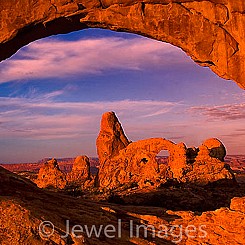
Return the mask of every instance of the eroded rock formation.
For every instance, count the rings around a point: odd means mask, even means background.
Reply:
[[[102,115],[101,126],[99,135],[96,144],[100,146],[97,148],[97,152],[100,160],[100,163],[103,164],[105,160],[115,156],[118,155],[120,150],[128,146],[129,142],[126,136],[125,135],[120,123],[117,118],[114,112],[107,112]]]
[[[39,170],[38,177],[36,181],[36,184],[41,188],[53,187],[58,189],[62,189],[66,186],[67,182],[65,173],[64,173],[60,170],[56,159],[52,159],[44,163],[44,166]]]
[[[125,139],[125,135],[121,126],[113,111],[102,115],[101,125],[102,127],[97,142],[97,150],[99,154],[100,166],[98,177],[100,187],[114,188],[123,185],[137,184],[140,188],[147,185],[154,186],[159,186],[171,179],[181,182],[188,183],[197,183],[203,185],[213,182],[222,180],[226,181],[230,179],[231,183],[234,179],[232,171],[228,165],[224,163],[224,158],[226,153],[224,145],[217,139],[212,139],[206,140],[198,149],[192,148],[188,149],[184,143],[176,144],[164,138],[154,138],[128,143],[129,141]],[[168,150],[169,154],[168,165],[158,164],[156,157],[161,150]],[[121,136],[128,144],[122,144]]]
[[[167,211],[168,214],[180,216],[174,220],[168,223],[167,226],[173,227],[171,226],[182,227],[175,230],[181,233],[184,236],[175,236],[175,238],[170,240],[180,243],[179,244],[191,245],[206,244],[244,244],[245,240],[245,236],[244,207],[245,198],[244,197],[240,198],[235,198],[231,200],[230,208],[225,208],[223,207],[214,211],[203,212],[201,215],[196,215],[192,212],[188,212],[182,211],[177,212]],[[162,220],[156,219],[158,217],[146,216],[141,216],[142,223],[148,221],[148,224],[156,225],[156,221],[163,225],[164,223],[166,226],[166,221]],[[186,229],[192,231],[187,233],[186,234]],[[187,229],[187,227],[191,227],[191,229]]]
[[[89,183],[92,179],[90,173],[90,162],[88,157],[86,156],[78,156],[75,160],[72,168],[72,172],[66,173],[60,170],[59,166],[56,159],[48,160],[50,161],[45,162],[43,167],[39,170],[38,176],[35,182],[38,186],[38,187],[43,188],[52,187],[58,189],[63,189],[66,187],[74,186],[80,187],[84,187],[85,183],[89,187]]]
[[[204,244],[223,244],[244,244],[245,230],[245,225],[244,221],[245,213],[245,197],[236,197],[231,200],[230,207],[224,207],[216,210],[196,214],[188,211],[166,211],[161,207],[149,207],[143,206],[103,204],[89,200],[75,198],[53,192],[52,193],[38,188],[30,181],[6,170],[0,167],[0,237],[0,243],[3,244],[19,245],[24,244],[37,245],[52,244],[57,245],[64,244],[127,244],[131,243],[136,244],[150,244],[154,245],[167,244],[172,244],[172,241],[181,240],[178,244],[183,245],[191,244],[195,245]],[[92,233],[92,236],[85,232],[81,233],[76,237],[70,232],[67,237],[64,237],[66,229],[66,220],[69,216],[70,225],[78,224],[83,227],[90,227],[95,226],[97,230],[108,225],[118,228],[118,219],[122,218],[121,235],[120,239],[117,232],[108,234],[116,236],[113,238],[109,238],[104,235],[103,230],[99,237]],[[157,232],[162,229],[159,237],[152,238],[151,228],[145,237],[143,228],[138,237],[135,233],[130,237],[130,224],[133,220],[134,228],[137,225],[153,225]],[[189,225],[194,225],[198,231],[191,232],[187,237],[185,230]],[[55,226],[53,231],[52,226],[40,227],[42,221],[49,221]],[[200,225],[206,233],[206,237],[200,236],[204,233],[198,233]],[[47,233],[42,234],[42,227]],[[174,234],[171,228],[175,226]],[[161,226],[167,227],[165,231]]]
[[[245,88],[244,76],[245,70],[245,13],[245,4],[243,0],[209,0],[205,1],[195,0],[118,0],[73,0],[69,1],[59,0],[18,0],[12,1],[2,0],[0,7],[0,60],[4,59],[10,56],[14,53],[21,47],[37,39],[59,33],[65,33],[81,29],[90,28],[105,28],[117,31],[124,31],[138,34],[161,41],[168,42],[183,49],[194,61],[203,66],[208,66],[216,73],[223,78],[235,80],[241,87]]]
[[[67,178],[68,182],[72,183],[81,184],[90,179],[90,162],[88,157],[86,156],[77,156],[75,160],[71,172],[67,174]]]
[[[226,154],[226,150],[223,144],[218,139],[212,138],[204,141],[202,145],[198,147],[198,151],[197,155],[193,164],[189,164],[188,167],[189,167],[185,174],[180,177],[180,180],[184,182],[192,182],[206,184],[212,182],[230,179],[230,180],[234,179],[234,175],[229,165],[224,163],[224,159]]]

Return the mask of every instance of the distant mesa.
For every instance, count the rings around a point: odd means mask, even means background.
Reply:
[[[135,142],[130,142],[127,138],[119,121],[114,112],[107,112],[102,116],[100,132],[96,142],[100,165],[98,176],[98,184],[101,188],[105,187],[111,189],[126,184],[136,185],[140,188],[146,186],[153,186],[158,187],[166,183],[171,179],[180,183],[193,183],[201,185],[205,185],[214,182],[231,183],[235,183],[235,177],[230,167],[223,161],[226,154],[225,146],[218,139],[214,138],[204,141],[202,145],[197,148],[187,148],[184,143],[176,144],[164,138],[153,138],[142,140]],[[168,164],[158,164],[156,157],[161,150],[169,150]]]

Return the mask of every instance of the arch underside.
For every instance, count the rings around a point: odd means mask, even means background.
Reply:
[[[16,0],[14,1],[2,0],[0,7],[1,28],[0,37],[0,60],[6,59],[16,52],[21,47],[35,40],[55,34],[66,33],[87,28],[103,28],[118,31],[122,31],[134,33],[154,39],[170,43],[179,47],[187,53],[194,61],[203,66],[207,66],[222,78],[230,79],[236,82],[240,87],[245,88],[244,74],[245,68],[245,41],[244,37],[245,29],[245,3],[241,0],[213,0],[205,1],[199,0],[195,1],[189,0],[147,0],[143,1],[131,0],[31,0]]]

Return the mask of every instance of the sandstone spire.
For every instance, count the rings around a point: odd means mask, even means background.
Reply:
[[[130,142],[129,141],[125,135],[122,127],[119,121],[114,112],[107,112],[102,115],[100,132],[96,142],[98,157],[99,155],[100,164],[103,164],[106,159],[111,158],[119,154],[120,150],[121,150],[128,146]]]

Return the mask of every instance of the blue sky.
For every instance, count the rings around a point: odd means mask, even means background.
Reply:
[[[183,141],[189,146],[199,146],[206,138],[215,137],[221,139],[226,146],[229,154],[245,154],[245,92],[238,87],[234,82],[221,79],[207,68],[200,67],[191,60],[182,50],[168,44],[129,34],[96,29],[89,29],[65,35],[54,36],[34,42],[23,48],[12,57],[0,63],[0,162],[34,162],[45,157],[70,157],[83,154],[90,156],[96,156],[95,140],[98,134],[101,115],[105,112],[112,110],[116,112],[122,124],[129,139],[136,140],[152,137],[164,137],[177,143]]]

